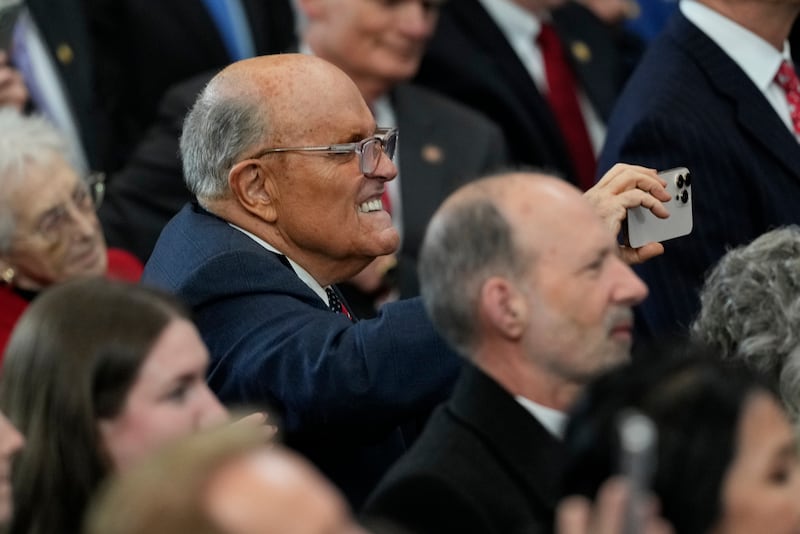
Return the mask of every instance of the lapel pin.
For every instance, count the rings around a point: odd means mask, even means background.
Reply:
[[[72,48],[66,43],[62,43],[57,46],[56,51],[56,56],[59,61],[65,65],[69,65],[73,61],[74,57],[74,53]]]
[[[578,62],[582,63],[586,63],[591,61],[592,55],[591,51],[588,45],[584,42],[579,40],[580,41],[573,41],[571,44],[571,51],[573,56]]]
[[[440,164],[444,159],[444,152],[439,146],[431,144],[427,144],[422,147],[421,154],[423,160],[428,163],[433,164]]]

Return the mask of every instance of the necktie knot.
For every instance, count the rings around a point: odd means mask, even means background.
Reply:
[[[342,306],[341,302],[332,287],[328,286],[325,289],[325,290],[329,300],[329,308],[333,311],[337,313],[342,313]]]
[[[795,135],[800,135],[800,82],[793,66],[787,61],[783,61],[775,77],[775,82],[785,91],[789,111]]]
[[[324,288],[329,300],[329,307],[333,312],[345,315],[348,319],[352,320],[351,314],[343,304],[341,300],[337,294],[331,286],[328,286]]]

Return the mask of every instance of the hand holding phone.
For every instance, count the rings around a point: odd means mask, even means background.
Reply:
[[[642,207],[627,209],[627,239],[631,247],[637,248],[651,242],[660,242],[689,234],[693,228],[692,205],[692,175],[686,167],[679,167],[659,172],[658,176],[666,182],[666,190],[671,196],[670,200],[663,203],[671,215],[665,219],[661,219],[652,214],[649,209]]]

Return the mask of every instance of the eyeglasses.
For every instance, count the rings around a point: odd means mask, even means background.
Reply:
[[[323,146],[291,147],[273,148],[265,149],[248,159],[259,159],[268,154],[286,152],[319,152],[340,154],[355,153],[359,156],[360,172],[366,176],[373,176],[376,171],[380,161],[381,154],[385,153],[389,159],[393,158],[397,144],[398,132],[397,128],[377,128],[375,134],[358,142],[338,144]]]
[[[79,213],[84,214],[93,213],[102,202],[105,191],[105,173],[92,173],[84,180],[79,181],[72,194],[70,202]],[[50,242],[54,242],[60,239],[69,225],[76,222],[74,216],[67,204],[62,203],[46,211],[40,217],[34,228],[32,233],[41,237]]]

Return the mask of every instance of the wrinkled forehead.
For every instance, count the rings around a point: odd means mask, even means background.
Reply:
[[[28,219],[34,219],[41,213],[71,198],[76,188],[82,185],[81,178],[66,160],[60,155],[54,153],[51,157],[35,162],[28,162],[20,168],[20,172],[13,171],[2,177],[3,186],[0,190],[0,194],[17,218]]]

